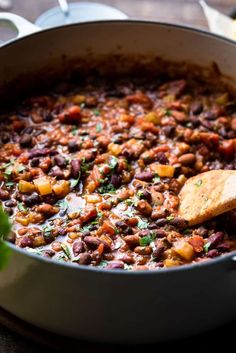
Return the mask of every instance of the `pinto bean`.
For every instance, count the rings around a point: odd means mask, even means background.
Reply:
[[[135,234],[133,235],[128,235],[124,237],[124,241],[128,244],[128,246],[132,248],[138,245],[139,245],[140,238],[139,235]]]
[[[194,162],[195,164],[196,159],[195,155],[191,153],[186,153],[188,154],[183,154],[183,155],[179,157],[179,162],[184,166],[188,166],[193,164]]]
[[[213,249],[217,247],[224,239],[224,233],[222,232],[217,232],[213,234],[208,238],[208,242],[210,243],[209,249]]]

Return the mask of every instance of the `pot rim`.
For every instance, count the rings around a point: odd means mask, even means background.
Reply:
[[[166,22],[156,21],[152,20],[132,19],[126,19],[124,20],[107,20],[91,21],[78,23],[74,23],[66,25],[62,25],[50,28],[42,29],[36,32],[28,34],[22,37],[10,39],[10,40],[0,46],[0,50],[12,45],[16,42],[23,41],[28,38],[40,35],[42,33],[61,30],[68,28],[75,27],[80,27],[89,25],[93,25],[114,24],[112,23],[119,24],[134,24],[153,25],[157,25],[161,27],[169,27],[175,29],[175,28],[179,29],[186,30],[190,32],[201,34],[211,38],[214,38],[227,43],[232,44],[236,46],[236,41],[218,34],[212,33],[206,30],[200,28],[196,28],[189,25],[185,25]]]
[[[40,256],[20,248],[13,244],[6,242],[11,250],[41,262],[59,267],[64,267],[83,271],[94,272],[100,274],[107,275],[144,276],[157,276],[164,275],[168,273],[172,273],[186,271],[192,271],[201,268],[212,266],[231,260],[231,262],[236,255],[236,250],[218,257],[201,262],[183,265],[174,267],[157,269],[158,270],[129,270],[117,269],[115,270],[89,266],[75,264],[73,263],[66,263]],[[80,27],[89,25],[120,24],[128,23],[133,25],[137,24],[150,25],[157,25],[161,27],[167,27],[180,29],[199,34],[222,41],[226,43],[232,44],[236,47],[236,41],[207,31],[205,30],[186,25],[175,24],[166,22],[132,19],[128,19],[126,20],[115,20],[93,21],[78,23],[74,23],[64,26],[59,26],[51,28],[43,29],[39,31],[20,38],[15,38],[2,45],[0,49],[1,50],[15,44],[16,42],[23,41],[29,37],[35,37],[40,35],[45,32],[62,30],[67,27]]]
[[[188,264],[166,268],[162,268],[150,270],[135,270],[113,269],[109,269],[93,266],[80,265],[76,263],[67,262],[63,262],[42,256],[38,255],[18,247],[14,244],[8,243],[10,242],[5,242],[9,248],[13,251],[31,258],[40,262],[53,265],[57,267],[64,267],[74,269],[77,271],[83,271],[85,270],[89,272],[91,271],[100,274],[107,275],[111,275],[115,274],[120,275],[135,275],[133,276],[142,275],[164,275],[167,273],[173,273],[177,272],[198,270],[199,268],[203,268],[213,266],[216,264],[220,264],[228,262],[236,262],[236,250],[230,252],[222,255],[218,257],[204,261]]]

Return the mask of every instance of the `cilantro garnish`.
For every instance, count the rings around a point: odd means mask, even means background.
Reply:
[[[205,252],[207,253],[209,250],[211,243],[210,242],[206,243],[203,247]]]
[[[140,219],[137,225],[138,228],[141,229],[146,229],[148,226],[148,222],[141,220]]]
[[[101,123],[97,123],[99,124],[96,124],[96,131],[97,133],[101,132],[103,127]]]
[[[3,241],[9,233],[11,228],[11,226],[8,217],[4,212],[1,206],[0,207],[0,270],[4,268],[8,261],[11,251],[7,244],[3,242]]]
[[[166,220],[170,221],[174,219],[174,216],[170,216],[166,217]]]
[[[17,205],[17,206],[19,210],[19,211],[24,212],[28,211],[27,210],[27,209],[22,202],[18,202]]]
[[[61,246],[63,251],[69,260],[70,258],[71,260],[71,256],[69,248],[66,244],[62,243],[61,242]]]
[[[155,237],[155,235],[156,234],[152,233],[149,235],[145,236],[140,239],[140,245],[142,246],[146,246],[150,244],[150,243],[154,241]]]

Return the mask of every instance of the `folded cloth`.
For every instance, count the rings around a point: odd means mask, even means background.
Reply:
[[[199,2],[202,8],[207,20],[210,31],[214,33],[231,39],[236,40],[236,21],[208,5],[207,4],[204,0],[200,0]]]

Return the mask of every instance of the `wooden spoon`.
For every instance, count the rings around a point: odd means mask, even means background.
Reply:
[[[180,199],[179,216],[183,218],[188,222],[190,226],[198,224],[231,210],[236,208],[236,171],[230,170],[213,170],[195,176],[187,180],[179,194]]]

